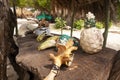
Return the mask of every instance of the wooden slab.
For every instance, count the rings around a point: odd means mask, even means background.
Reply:
[[[75,56],[74,60],[71,66],[67,68],[65,67],[61,67],[61,69],[59,73],[56,77],[55,80],[107,80],[109,76],[113,61],[115,54],[116,56],[117,51],[107,48],[105,48],[100,52],[96,54],[92,55],[90,55],[84,52],[80,49],[74,52]],[[35,40],[35,37],[31,37],[30,36],[23,38],[19,38],[18,42],[19,44],[19,53],[16,58],[18,64],[24,68],[25,69],[34,73],[35,74],[40,75],[38,76],[42,79],[46,76],[47,76],[49,72],[52,67],[52,61],[49,60],[49,53],[55,53],[55,48],[47,49],[42,51],[38,51],[37,48],[37,47],[39,44],[40,43]]]
[[[112,67],[110,75],[108,80],[120,80],[120,49],[117,54],[114,59],[115,59],[113,65],[113,67]]]

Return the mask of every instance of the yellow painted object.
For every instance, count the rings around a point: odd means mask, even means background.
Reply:
[[[50,37],[45,41],[42,43],[40,43],[39,47],[38,45],[38,50],[43,50],[47,48],[54,47],[56,43],[56,40],[60,37],[58,36],[53,36],[51,37]]]
[[[39,36],[35,39],[39,42],[42,41],[45,36],[45,33],[40,34],[42,35],[37,35]]]

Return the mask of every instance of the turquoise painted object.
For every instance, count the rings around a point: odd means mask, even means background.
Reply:
[[[47,21],[51,21],[52,20],[52,16],[47,14],[44,12],[43,12],[37,16],[35,17],[39,20],[46,19]]]
[[[59,39],[59,43],[63,44],[64,46],[66,43],[71,37],[67,35],[64,34],[60,36]]]
[[[73,37],[71,37],[65,34],[64,34],[60,36],[59,39],[59,43],[63,44],[64,45],[65,45],[67,41],[71,38]],[[78,43],[77,39],[73,38],[73,39],[74,43],[74,46],[78,46],[79,45],[79,41]]]

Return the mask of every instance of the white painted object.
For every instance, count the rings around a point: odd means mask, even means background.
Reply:
[[[98,29],[94,27],[95,28],[89,28],[85,29],[82,31],[80,37],[81,35],[80,40],[80,45],[85,52],[92,54],[99,52],[102,48],[103,44],[103,39],[104,41],[103,37],[102,32]]]
[[[33,25],[28,23],[24,23],[26,24],[22,24],[19,28],[18,33],[21,37],[25,37],[26,32],[28,31],[32,31],[37,27]]]
[[[41,35],[43,33],[47,34],[45,35],[50,35],[50,31],[49,27],[41,27],[43,28],[39,28],[35,30],[34,30],[33,34],[34,33],[37,35]]]

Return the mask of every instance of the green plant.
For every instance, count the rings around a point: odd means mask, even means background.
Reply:
[[[62,28],[66,26],[66,20],[65,22],[62,18],[58,17],[55,19],[55,28],[57,29]]]
[[[95,27],[96,25],[96,28],[100,29],[104,28],[104,23],[102,22],[96,22]]]
[[[95,23],[96,23],[95,19],[95,15],[93,13],[89,12],[86,14],[85,25],[84,27],[87,28],[95,27]]]
[[[109,25],[109,29],[112,25],[112,22],[110,20]]]
[[[61,17],[57,17],[55,20],[55,28],[59,29],[60,27],[61,29],[61,35],[63,32],[63,27],[67,26],[66,25],[66,21],[64,21]]]
[[[96,22],[95,26],[97,27],[95,28],[101,29],[105,27],[105,23],[103,22],[98,22],[100,21]],[[112,22],[109,22],[109,28],[112,26]]]
[[[96,24],[95,19],[91,18],[92,19],[86,19],[85,22],[85,26],[84,27],[86,28],[95,27],[95,22]]]
[[[74,28],[79,29],[79,30],[84,27],[84,20],[81,19],[74,22]]]

